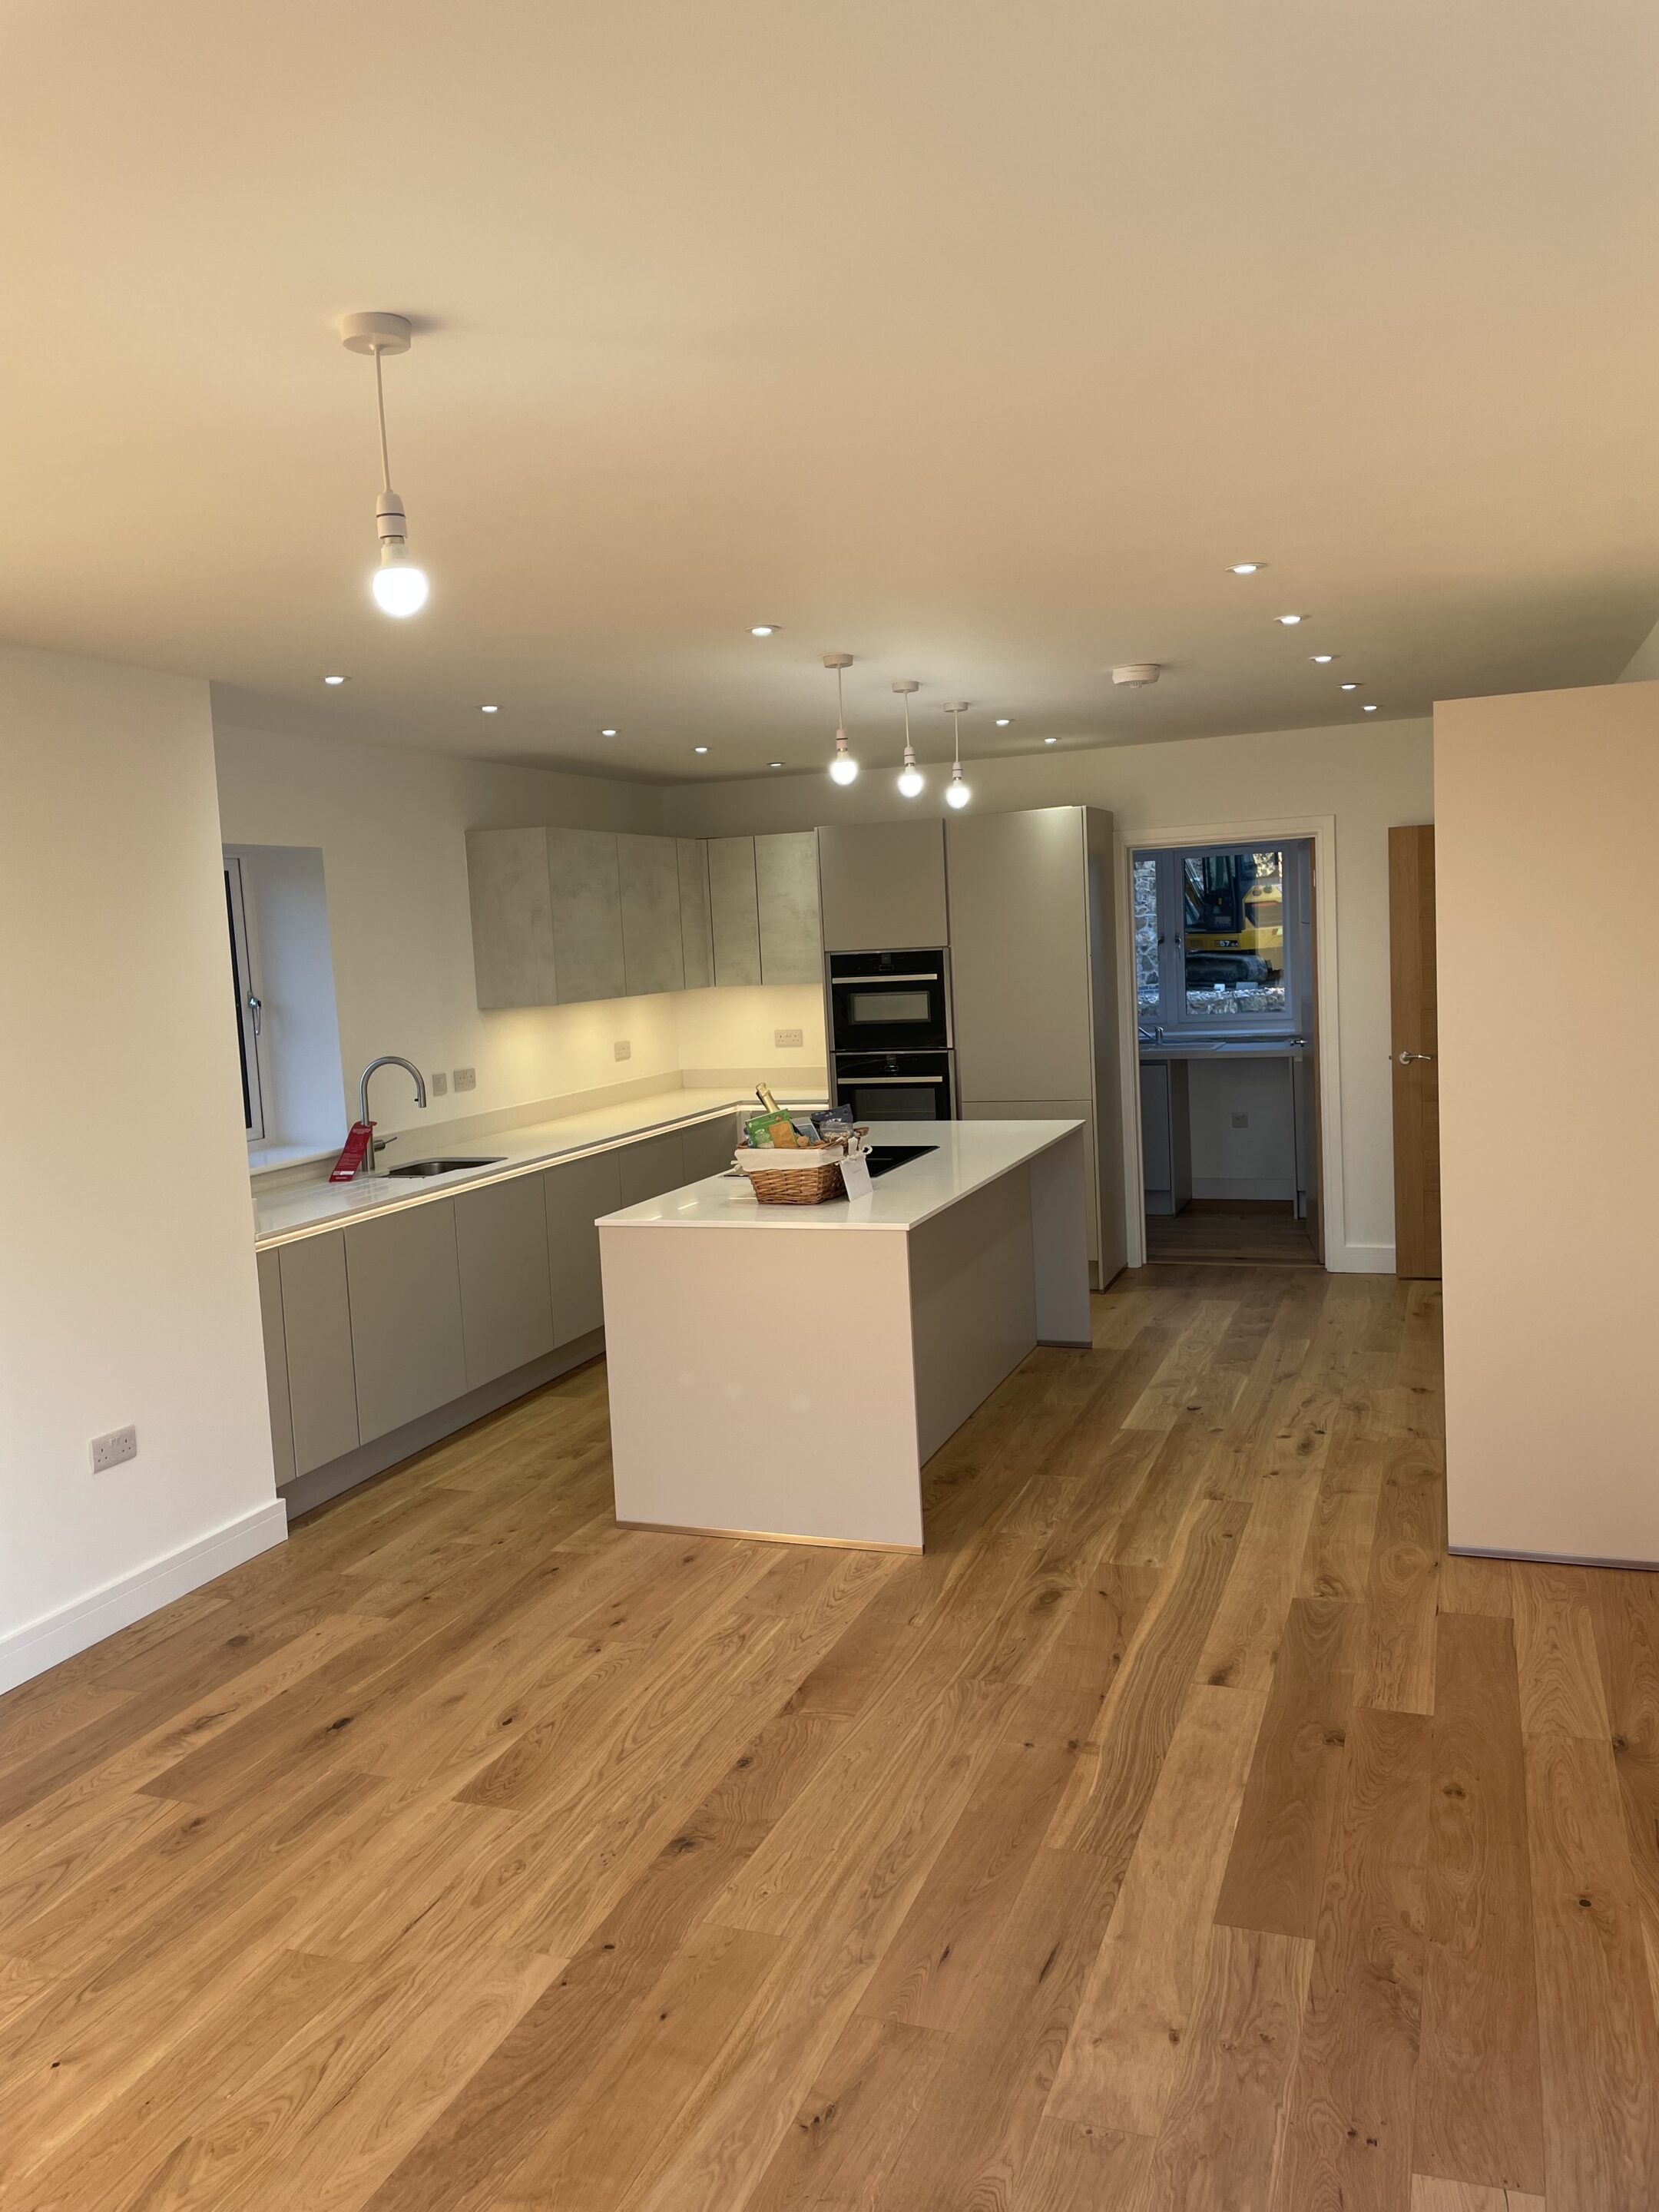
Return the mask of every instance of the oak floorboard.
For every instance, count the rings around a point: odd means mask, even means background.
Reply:
[[[594,1362],[295,1523],[288,1541],[0,1700],[0,2203],[29,2212],[1624,2212],[1659,2202],[1659,1577],[1444,1557],[1437,1286],[1300,1271],[1180,1264],[1139,1272],[1091,1301],[1092,1348],[1036,1350],[924,1470],[927,1550],[915,1558],[617,1530],[611,1516],[605,1369]]]
[[[1545,2174],[1521,1706],[1511,1626],[1499,1616],[1444,1614],[1438,1627],[1436,1710],[1432,1723],[1425,1970],[1422,2047],[1417,2078],[1413,2163],[1418,2172],[1468,2183],[1543,2193]]]

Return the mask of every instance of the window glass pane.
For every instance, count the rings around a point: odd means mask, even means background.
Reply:
[[[927,1023],[933,1018],[932,998],[926,989],[908,990],[890,988],[879,990],[854,990],[848,994],[850,1018],[854,1024]]]
[[[1134,856],[1133,881],[1136,990],[1138,1010],[1156,1015],[1159,1002],[1160,974],[1158,912],[1158,861],[1155,855]]]
[[[1285,1009],[1283,862],[1281,852],[1243,850],[1184,857],[1182,868],[1186,1006],[1189,1017],[1207,1020],[1284,1015]]]

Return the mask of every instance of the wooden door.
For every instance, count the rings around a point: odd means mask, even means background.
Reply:
[[[1437,1010],[1433,827],[1417,825],[1389,829],[1391,1045],[1397,1274],[1403,1278],[1438,1278],[1442,1272],[1437,1064]]]

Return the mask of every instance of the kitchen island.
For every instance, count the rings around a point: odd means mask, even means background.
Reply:
[[[599,1222],[617,1516],[625,1525],[905,1550],[924,1543],[921,1467],[1037,1343],[1086,1346],[1090,1339],[1084,1122],[1056,1120],[872,1124],[872,1146],[927,1146],[873,1183],[868,1195],[811,1206],[759,1205],[744,1177],[713,1177],[609,1214]]]

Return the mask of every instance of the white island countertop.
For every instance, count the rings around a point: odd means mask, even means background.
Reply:
[[[601,1218],[605,1226],[652,1225],[761,1231],[912,1230],[959,1200],[1057,1145],[1085,1125],[1078,1120],[924,1121],[910,1120],[869,1124],[871,1145],[927,1146],[933,1149],[874,1180],[867,1197],[828,1200],[816,1205],[761,1204],[754,1195],[747,1176],[736,1174],[711,1177]]]
[[[657,1092],[573,1114],[464,1137],[447,1133],[444,1122],[403,1131],[389,1166],[430,1157],[459,1156],[488,1162],[428,1179],[362,1175],[349,1183],[332,1184],[325,1178],[255,1190],[256,1243],[260,1248],[313,1235],[374,1213],[451,1196],[456,1190],[506,1179],[567,1158],[684,1127],[744,1105],[757,1111],[751,1090],[684,1088]]]

